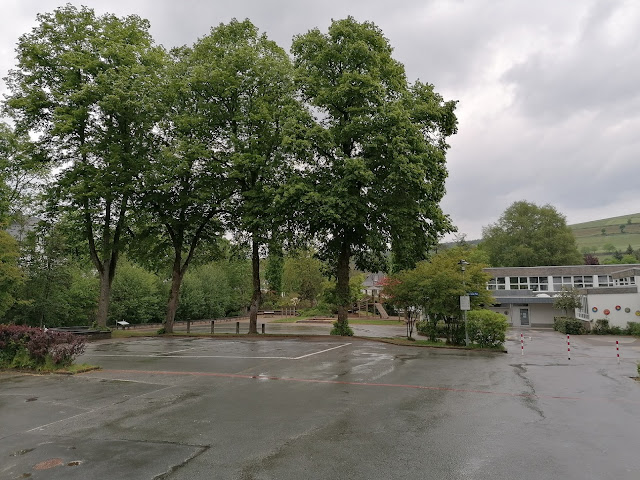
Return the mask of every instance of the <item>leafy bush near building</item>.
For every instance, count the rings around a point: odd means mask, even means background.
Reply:
[[[598,335],[605,335],[611,333],[611,328],[609,324],[609,320],[605,319],[597,319],[595,322],[594,326],[591,331],[595,334]]]
[[[576,318],[568,317],[554,317],[554,330],[558,331],[562,333],[574,335],[580,335],[585,333],[585,329],[581,320]]]
[[[640,322],[628,322],[627,325],[627,329],[626,333],[629,335],[640,336]]]
[[[474,310],[467,313],[467,326],[470,342],[484,348],[501,347],[505,341],[508,324],[503,315],[487,310]],[[455,321],[433,323],[435,322],[423,321],[417,322],[416,327],[418,333],[428,337],[432,342],[442,338],[446,339],[447,343],[453,345],[465,345],[465,326],[463,321],[460,319]]]
[[[505,341],[508,324],[504,315],[488,310],[474,310],[467,312],[468,330],[469,337],[471,342],[482,347],[499,347],[503,345]]]
[[[69,366],[77,356],[84,352],[85,344],[83,339],[75,335],[64,332],[53,332],[31,327],[12,325],[0,325],[0,368],[19,368],[39,370],[46,369],[46,370]]]

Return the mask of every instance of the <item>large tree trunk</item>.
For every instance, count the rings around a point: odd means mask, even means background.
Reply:
[[[183,278],[183,274],[180,263],[181,263],[179,258],[174,263],[172,273],[172,279],[165,320],[164,328],[166,333],[173,333],[175,317],[179,303],[179,294],[181,283]]]
[[[249,332],[251,334],[257,334],[257,317],[259,308],[261,301],[260,267],[259,260],[259,245],[255,233],[252,237],[252,283],[253,291],[249,315],[250,319]]]
[[[350,245],[344,240],[338,259],[337,270],[337,287],[338,315],[337,324],[335,328],[335,332],[341,335],[348,335],[349,330],[348,321],[348,312],[350,300],[349,277],[350,249]]]
[[[111,289],[113,277],[112,272],[114,269],[110,267],[110,262],[105,262],[102,269],[99,273],[100,289],[97,314],[96,317],[96,322],[98,327],[105,328],[107,325],[108,312],[110,300]]]

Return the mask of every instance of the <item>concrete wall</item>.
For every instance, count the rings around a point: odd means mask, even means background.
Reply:
[[[611,326],[618,326],[622,328],[626,328],[628,322],[640,322],[640,315],[636,315],[636,312],[640,312],[640,295],[626,294],[589,294],[587,297],[587,303],[589,320],[594,321],[598,319],[608,319]],[[609,315],[605,315],[604,310],[610,310]],[[598,312],[593,312],[593,307],[597,308]],[[615,309],[616,306],[621,306],[620,310]],[[625,312],[626,307],[631,311]]]

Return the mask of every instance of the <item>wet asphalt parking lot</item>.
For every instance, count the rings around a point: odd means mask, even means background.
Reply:
[[[617,364],[614,337],[571,337],[571,361],[567,357],[566,337],[553,331],[525,330],[525,351],[521,355],[519,330],[511,330],[507,344],[509,354],[485,353],[397,346],[364,339],[327,337],[291,338],[144,338],[100,341],[90,344],[79,361],[99,365],[101,370],[73,376],[0,374],[0,479],[257,479],[581,479],[640,479],[640,383],[633,380],[640,357],[640,340],[619,336],[622,360]]]

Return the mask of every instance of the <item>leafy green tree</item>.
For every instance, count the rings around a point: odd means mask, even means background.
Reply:
[[[625,252],[627,256],[628,255],[634,255],[634,251],[633,247],[629,244]]]
[[[619,224],[620,233],[623,234],[625,230],[626,226],[625,224],[621,224],[620,226]]]
[[[140,257],[140,246],[148,252],[166,252],[171,259],[171,283],[164,324],[165,331],[171,334],[180,296],[180,285],[202,242],[212,242],[221,234],[222,224],[223,200],[229,197],[225,160],[218,149],[221,139],[217,137],[219,119],[207,114],[208,104],[212,101],[208,83],[201,78],[208,59],[213,66],[216,60],[203,57],[202,53],[184,47],[173,50],[164,88],[164,100],[169,110],[159,125],[165,142],[162,149],[143,173],[143,188],[137,198],[141,211],[146,211],[149,215],[139,217],[137,238],[141,239],[136,250]]]
[[[207,125],[213,135],[210,147],[223,162],[225,178],[229,181],[229,200],[224,207],[228,214],[227,228],[251,245],[253,294],[250,309],[250,333],[257,333],[257,315],[261,299],[260,262],[261,247],[278,237],[278,219],[282,210],[277,205],[278,192],[287,179],[289,157],[284,154],[285,125],[295,118],[298,109],[294,94],[292,67],[286,52],[263,34],[248,20],[241,22],[234,20],[227,24],[220,24],[194,45],[191,57],[197,77],[194,87],[204,100],[200,114],[210,121]]]
[[[269,254],[265,271],[265,277],[270,292],[272,292],[276,295],[280,295],[282,293],[283,275],[285,260],[282,249],[282,247],[274,243],[269,246]]]
[[[60,326],[66,323],[69,308],[67,291],[70,286],[72,278],[69,266],[71,262],[71,253],[68,249],[63,229],[58,226],[43,223],[35,230],[28,233],[26,237],[21,243],[21,266],[25,275],[25,282],[19,294],[20,304],[11,312],[13,321],[34,326]]]
[[[220,318],[228,315],[241,313],[251,297],[251,264],[246,260],[231,259],[218,261],[203,265],[197,266],[185,275],[180,301],[176,316],[180,320],[193,320],[213,318]]]
[[[300,300],[309,302],[310,306],[315,306],[317,300],[322,291],[326,279],[323,273],[323,265],[321,261],[313,255],[313,252],[306,250],[300,250],[291,255],[286,257],[284,262],[283,273],[283,291],[290,296],[297,296]]]
[[[157,276],[125,260],[121,265],[118,276],[114,280],[109,318],[112,325],[119,321],[126,321],[132,324],[145,323],[154,323],[161,320],[162,302],[160,280]]]
[[[553,305],[555,309],[563,310],[565,316],[569,316],[569,312],[571,312],[571,317],[575,316],[574,315],[575,309],[580,308],[582,304],[581,301],[579,292],[575,288],[571,288],[563,287],[561,291],[555,297]]]
[[[452,230],[448,217],[442,213],[439,203],[444,194],[446,138],[456,132],[455,101],[445,102],[429,84],[407,82],[403,66],[392,58],[392,48],[378,27],[369,22],[359,23],[350,18],[332,22],[326,35],[315,29],[294,38],[292,49],[298,90],[315,118],[305,137],[311,158],[303,172],[305,184],[300,187],[300,209],[304,211],[311,231],[319,241],[321,258],[330,262],[337,281],[338,323],[334,333],[348,333],[349,273],[352,258],[360,270],[378,271],[386,268],[386,254],[390,243],[394,253],[394,263],[403,268],[424,257],[439,235]]]
[[[611,243],[607,243],[603,245],[603,251],[609,253],[614,253],[616,249],[616,247]]]
[[[53,206],[61,205],[77,213],[79,231],[83,232],[89,247],[90,257],[101,278],[97,317],[98,325],[106,325],[111,287],[119,256],[126,244],[126,230],[129,210],[140,174],[154,150],[154,129],[160,114],[159,81],[165,62],[164,50],[153,45],[148,22],[136,16],[118,18],[109,14],[97,16],[93,10],[85,7],[79,9],[69,4],[50,13],[37,15],[38,25],[20,38],[17,48],[17,68],[9,73],[8,82],[10,93],[6,103],[20,132],[31,132],[38,138],[37,149],[57,170],[50,197]]]
[[[11,306],[12,307],[16,299],[15,295],[18,288],[23,281],[23,275],[17,264],[19,256],[19,250],[17,242],[5,231],[0,230],[0,319],[2,319]]]
[[[565,218],[551,205],[540,206],[524,201],[518,201],[507,208],[500,218],[498,222],[483,229],[483,248],[488,254],[491,265],[495,267],[520,266],[560,265],[575,265],[583,263],[583,258],[577,248],[574,234],[567,225]]]
[[[33,144],[25,132],[17,132],[6,123],[0,122],[0,226],[6,223],[9,215],[23,214],[27,211],[27,207],[43,172],[43,168],[37,161],[38,156]]]
[[[491,276],[483,271],[487,264],[469,262],[463,274],[459,262],[473,257],[473,250],[459,247],[442,251],[435,255],[428,261],[421,261],[413,270],[406,270],[390,276],[383,289],[383,294],[391,304],[403,309],[419,309],[434,327],[439,322],[450,324],[460,321],[460,308],[459,297],[470,292],[478,292],[477,296],[470,296],[472,310],[493,303],[493,297],[486,285]],[[450,336],[449,341],[454,343],[454,338]]]

